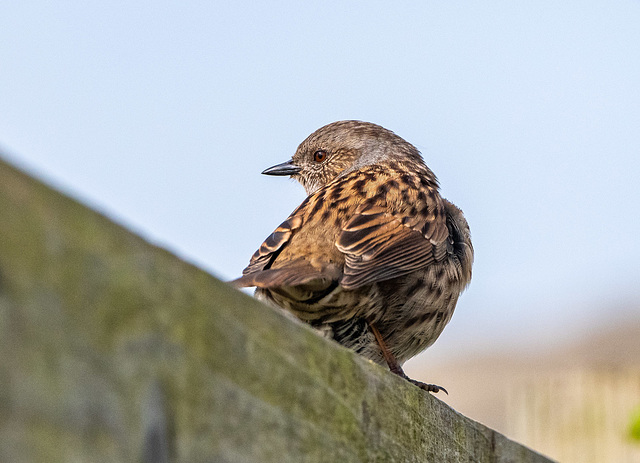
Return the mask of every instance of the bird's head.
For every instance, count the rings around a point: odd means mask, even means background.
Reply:
[[[309,195],[338,177],[370,165],[384,165],[392,162],[424,166],[423,160],[415,147],[392,132],[376,124],[359,121],[350,120],[331,123],[315,131],[300,144],[291,160],[266,169],[262,174],[289,176],[299,181]]]

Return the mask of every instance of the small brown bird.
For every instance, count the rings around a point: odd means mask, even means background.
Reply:
[[[380,364],[386,363],[393,372],[426,390],[436,392],[445,388],[409,379],[403,372],[401,364],[433,344],[451,318],[459,295],[471,280],[473,252],[468,225],[460,209],[440,196],[438,181],[415,147],[385,128],[371,123],[356,121],[340,121],[322,127],[302,142],[291,160],[267,169],[262,174],[290,176],[303,184],[308,196],[302,203],[263,243],[235,284],[242,287],[256,286],[256,297],[283,308],[327,334],[339,343]]]

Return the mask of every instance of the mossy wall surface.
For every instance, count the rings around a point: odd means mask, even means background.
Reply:
[[[439,400],[236,290],[203,271],[154,246],[110,220],[0,161],[0,462],[278,462],[544,462],[550,460],[453,411]]]

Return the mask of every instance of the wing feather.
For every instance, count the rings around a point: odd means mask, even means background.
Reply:
[[[303,221],[301,215],[295,215],[300,209],[299,207],[294,213],[281,224],[262,244],[252,257],[248,266],[243,271],[243,275],[249,275],[269,268],[279,253],[288,242],[295,231],[302,225]]]
[[[414,214],[394,214],[379,206],[361,206],[353,217],[347,222],[339,236],[336,244],[339,250],[345,254],[345,266],[341,286],[348,289],[353,289],[378,281],[382,281],[405,275],[444,258],[447,251],[443,241],[449,238],[443,205],[438,195],[430,197],[432,204],[428,203],[420,210],[414,209]]]

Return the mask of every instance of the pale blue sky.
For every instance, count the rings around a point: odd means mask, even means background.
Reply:
[[[538,345],[569,335],[632,300],[640,301],[640,1],[549,1],[521,2],[503,1],[403,2],[163,2],[13,1],[0,5],[0,146],[12,160],[174,252],[226,279],[238,276],[259,244],[304,198],[303,188],[289,180],[260,176],[262,169],[289,159],[300,141],[323,124],[342,119],[360,119],[380,123],[416,145],[440,179],[443,194],[464,209],[474,237],[476,260],[472,285],[462,297],[453,320],[434,349],[463,351],[497,344]]]

